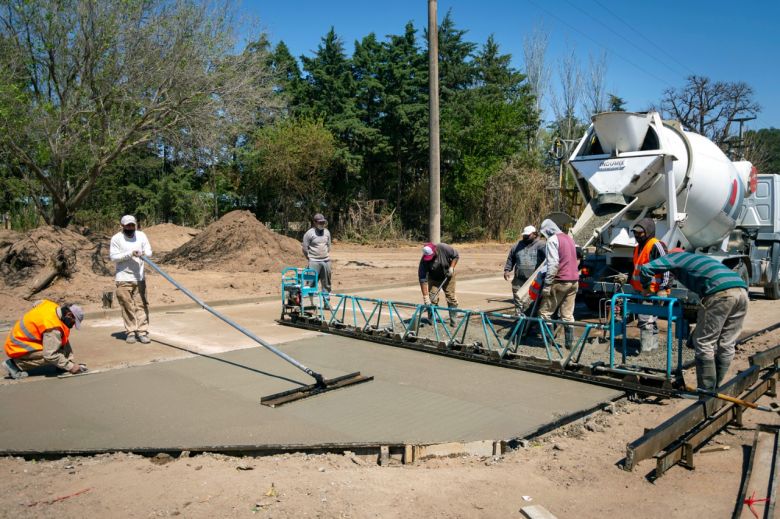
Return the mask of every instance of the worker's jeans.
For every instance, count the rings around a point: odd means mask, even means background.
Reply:
[[[135,333],[139,335],[148,335],[148,324],[149,320],[148,305],[145,280],[137,282],[116,282],[116,296],[121,308],[125,329],[128,334]]]
[[[730,362],[734,355],[736,342],[741,331],[743,322],[747,312],[748,300],[747,290],[740,288],[730,288],[702,298],[702,304],[698,312],[696,327],[693,334],[693,341],[696,359],[705,360],[712,360],[717,356],[725,361]]]
[[[431,301],[433,305],[438,305],[438,298],[442,290],[445,295],[448,307],[457,308],[458,306],[458,301],[456,297],[456,274],[453,274],[442,288]],[[437,289],[445,280],[436,280],[428,278],[428,288],[429,294],[435,289]]]
[[[556,281],[551,285],[550,295],[541,295],[542,299],[539,311],[540,317],[550,320],[557,309],[559,313],[560,320],[568,322],[573,322],[574,318],[573,314],[578,286],[578,281]]]
[[[320,261],[310,260],[308,267],[317,273],[323,295],[324,300],[328,301],[328,295],[331,291],[331,274],[332,274],[330,261]]]
[[[25,371],[50,364],[44,359],[43,351],[34,351],[20,357],[13,359],[15,363],[20,370]],[[61,348],[63,355],[71,361],[73,357],[73,352],[69,342]]]
[[[527,280],[525,277],[519,276],[515,272],[515,275],[512,281],[512,286],[513,302],[516,309],[522,309],[527,302],[527,298],[523,299],[520,295],[520,290]]]

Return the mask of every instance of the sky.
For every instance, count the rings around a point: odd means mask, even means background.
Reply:
[[[606,80],[607,91],[625,99],[627,110],[645,110],[652,104],[658,103],[665,89],[683,87],[687,76],[694,74],[708,77],[714,81],[745,82],[754,89],[754,99],[762,108],[757,120],[746,123],[746,130],[780,126],[780,1],[760,0],[741,2],[718,0],[622,0],[438,0],[438,22],[450,11],[457,28],[467,30],[466,40],[482,45],[492,33],[503,54],[512,54],[512,65],[523,72],[523,41],[537,28],[550,35],[546,60],[551,70],[551,83],[556,85],[560,59],[573,51],[583,68],[587,70],[590,56],[597,57],[606,52],[607,71]],[[296,57],[313,55],[324,35],[333,27],[344,42],[346,51],[351,55],[356,41],[373,32],[381,39],[390,34],[402,34],[407,21],[412,21],[418,30],[421,46],[423,30],[427,27],[427,0],[358,1],[350,0],[245,0],[237,7],[242,18],[265,30],[272,44],[284,41]],[[552,119],[548,96],[543,118]]]

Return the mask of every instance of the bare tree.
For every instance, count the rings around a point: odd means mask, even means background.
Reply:
[[[692,75],[687,78],[687,84],[680,89],[670,88],[664,91],[660,109],[666,116],[677,119],[686,127],[708,137],[718,144],[722,144],[728,136],[731,128],[731,119],[739,115],[754,115],[760,112],[760,107],[753,99],[753,89],[744,82],[714,82],[707,77]]]
[[[573,48],[559,60],[558,69],[560,92],[552,91],[552,106],[556,120],[556,126],[562,139],[573,139],[578,137],[582,125],[576,114],[581,95],[582,76],[580,67],[577,61],[574,48]]]
[[[587,120],[594,114],[606,111],[608,107],[607,94],[605,85],[607,68],[606,52],[603,52],[597,59],[591,54],[589,57],[589,67],[586,77],[583,104],[584,115]]]
[[[523,50],[527,81],[530,87],[532,93],[535,97],[535,107],[537,112],[541,113],[542,104],[544,93],[550,79],[550,70],[546,63],[546,56],[549,39],[549,34],[540,26],[536,26],[533,30],[531,34],[523,39]]]
[[[0,10],[0,145],[10,152],[23,178],[42,186],[51,203],[41,210],[48,223],[66,226],[108,166],[129,149],[161,139],[174,146],[217,146],[222,136],[251,122],[272,99],[272,83],[264,52],[255,50],[234,55],[232,8],[228,4],[194,0],[147,0],[138,2],[122,0],[68,0],[53,2],[46,0],[5,0]]]

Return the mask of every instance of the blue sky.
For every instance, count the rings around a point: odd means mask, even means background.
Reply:
[[[723,81],[744,81],[754,88],[754,99],[763,107],[758,119],[747,124],[749,128],[780,127],[780,1],[728,2],[724,0],[658,0],[641,2],[626,0],[438,0],[439,22],[450,9],[457,28],[468,30],[467,39],[481,45],[492,33],[504,53],[513,55],[513,65],[523,71],[522,41],[537,26],[549,33],[547,61],[551,69],[551,83],[556,84],[559,59],[573,48],[583,67],[587,68],[589,56],[607,52],[607,91],[626,99],[628,110],[642,110],[659,100],[664,88],[684,86],[686,75],[695,74]],[[311,55],[332,25],[344,41],[347,52],[351,54],[355,41],[372,32],[382,39],[388,34],[401,34],[406,22],[411,20],[419,31],[420,39],[427,24],[427,0],[362,1],[342,0],[301,0],[295,1],[243,0],[238,11],[265,29],[274,45],[283,39],[295,56]],[[552,118],[548,108],[544,118]]]

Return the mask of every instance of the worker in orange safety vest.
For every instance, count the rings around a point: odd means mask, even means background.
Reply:
[[[630,284],[636,291],[645,295],[652,295],[667,296],[670,280],[668,271],[652,278],[648,291],[644,289],[641,281],[640,268],[644,265],[667,254],[665,245],[655,237],[656,230],[654,221],[650,218],[643,218],[632,227],[632,232],[636,241],[633,257],[633,271]],[[640,331],[640,354],[658,349],[658,335],[657,316],[641,314],[637,315],[638,327]]]
[[[78,329],[84,317],[83,310],[78,305],[72,304],[61,305],[49,300],[42,300],[26,313],[14,325],[5,342],[5,353],[8,358],[3,364],[11,379],[19,379],[28,376],[27,370],[49,364],[74,375],[86,371],[86,366],[75,362],[69,339],[71,330],[74,326]]]

